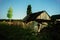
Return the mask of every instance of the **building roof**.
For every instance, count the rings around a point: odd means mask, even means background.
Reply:
[[[54,19],[60,19],[60,14],[56,15],[52,15],[51,18]]]
[[[44,12],[48,13],[45,11],[39,11],[41,12],[36,12],[31,14],[27,16],[23,19],[26,23],[27,22],[35,20],[37,16],[38,16]],[[50,17],[49,14],[48,16]]]

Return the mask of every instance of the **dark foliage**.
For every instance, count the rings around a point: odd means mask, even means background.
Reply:
[[[56,24],[51,26],[53,27],[49,27],[43,28],[38,36],[39,36],[40,40],[60,40],[60,23],[58,23]]]
[[[0,40],[60,40],[60,23],[55,24],[51,24],[47,27],[43,28],[40,32],[40,33],[37,34],[39,35],[35,35],[35,32],[28,28],[24,29],[19,26],[15,26],[9,25],[5,23],[0,23]]]
[[[32,5],[28,5],[27,10],[27,15],[30,15],[32,13],[31,6]]]
[[[0,39],[3,40],[38,40],[38,38],[37,38],[35,34],[34,36],[34,32],[29,29],[24,29],[18,26],[14,26],[5,24],[3,23],[4,24],[0,24]]]

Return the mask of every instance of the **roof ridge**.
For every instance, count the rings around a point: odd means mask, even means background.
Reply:
[[[34,13],[45,12],[47,11],[43,10],[42,11],[34,12]]]

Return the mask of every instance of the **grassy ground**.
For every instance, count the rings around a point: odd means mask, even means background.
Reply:
[[[30,29],[24,29],[19,26],[14,25],[16,26],[9,25],[5,23],[0,23],[0,40],[38,40],[38,39],[35,34],[34,36],[32,32]]]
[[[35,32],[32,30],[28,28],[25,29],[20,26],[14,25],[16,26],[12,25],[8,25],[7,23],[3,22],[1,23],[0,21],[0,40],[60,40],[60,23],[58,23],[54,25],[55,24],[51,25],[49,25],[53,27],[49,27],[49,26],[45,28],[44,27],[38,35],[35,35]]]

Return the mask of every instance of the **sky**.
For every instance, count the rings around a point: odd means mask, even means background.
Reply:
[[[7,14],[10,6],[12,6],[13,11],[13,15],[12,19],[23,19],[27,14],[26,13],[28,4],[29,5],[30,4],[32,8],[32,13],[37,12],[44,10],[51,16],[53,15],[60,14],[60,0],[0,0],[0,19],[8,19]]]

